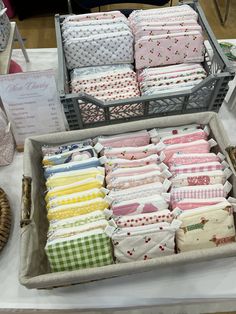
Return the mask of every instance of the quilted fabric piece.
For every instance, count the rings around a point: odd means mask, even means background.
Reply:
[[[78,236],[61,240],[60,242],[55,243],[47,244],[45,250],[51,266],[51,270],[55,272],[64,271],[69,271],[86,268],[103,266],[108,265],[113,263],[112,252],[110,238],[102,231],[98,232],[89,233],[82,233],[81,236]]]
[[[235,230],[233,214],[233,209],[228,201],[226,201],[219,204],[208,206],[187,211],[179,215],[178,218],[182,223],[181,227],[177,232],[176,237],[178,252],[182,252],[200,249],[217,247],[229,243],[235,242]]]
[[[133,34],[129,31],[123,31],[119,32],[108,34],[93,35],[88,37],[80,38],[76,38],[65,41],[64,46],[65,55],[68,69],[72,69],[76,67],[90,66],[99,65],[109,64],[126,63],[133,63]]]
[[[0,10],[0,51],[4,51],[7,45],[9,39],[11,26],[9,19],[6,13],[6,9],[1,1],[2,6],[0,7],[4,8]]]
[[[168,255],[174,254],[174,246],[175,228],[172,228],[169,223],[162,223],[160,224],[155,224],[146,226],[142,226],[129,228],[123,228],[114,233],[112,237],[112,240],[114,248],[114,252],[116,263],[137,261],[141,260],[145,260]]]

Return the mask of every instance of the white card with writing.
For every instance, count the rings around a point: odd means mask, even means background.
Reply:
[[[44,71],[40,71],[20,73],[7,75],[0,75],[0,95],[5,110],[11,125],[12,129],[17,145],[23,145],[26,138],[32,136],[50,133],[65,131],[65,123],[62,106],[59,99],[55,79],[55,72],[52,70],[46,70]]]

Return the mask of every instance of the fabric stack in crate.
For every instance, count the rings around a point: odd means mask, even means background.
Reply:
[[[103,161],[97,157],[96,150],[91,146],[92,140],[84,140],[86,141],[55,147],[43,147],[43,161],[46,184],[48,191],[45,198],[47,204],[49,225],[48,238],[45,250],[49,260],[52,271],[60,271],[91,267],[102,266],[113,263],[112,251],[110,240],[104,231],[108,224],[104,214],[103,210],[109,206],[109,202],[106,198],[107,190],[103,188],[104,178],[104,168],[100,167]]]
[[[192,62],[202,62],[204,59],[204,52],[203,37],[201,27],[197,22],[198,15],[190,6],[186,5],[159,9],[134,11],[129,17],[129,21],[135,37],[135,59],[136,69],[141,69],[146,67],[150,67]]]
[[[232,186],[226,181],[232,173],[229,169],[227,162],[222,162],[223,156],[220,154],[210,153],[211,148],[218,144],[213,140],[208,138],[209,133],[206,126],[203,130],[200,125],[189,125],[184,127],[163,129],[154,129],[150,131],[152,142],[157,144],[158,149],[173,175],[171,179],[171,206],[173,211],[173,215],[181,222],[181,227],[177,230],[176,237],[177,251],[182,252],[192,250],[215,247],[223,244],[235,242],[235,230],[232,204],[225,199]]]
[[[111,232],[111,236],[114,248],[114,254],[116,263],[151,259],[152,258],[174,254],[175,242],[174,244],[175,232],[179,228],[179,223],[173,219],[172,215],[168,208],[168,195],[165,195],[170,185],[168,178],[170,174],[157,153],[157,149],[156,145],[150,143],[149,133],[145,130],[139,132],[107,137],[98,137],[96,146],[100,145],[100,149],[102,153],[107,159],[105,163],[106,171],[106,179],[107,187],[110,191],[109,196],[113,199],[110,214],[114,219],[118,227]]]

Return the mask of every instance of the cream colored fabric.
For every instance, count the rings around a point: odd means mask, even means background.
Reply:
[[[179,230],[177,230],[176,236],[177,248],[179,253],[181,252],[207,248],[211,248],[235,242],[235,230],[233,214],[233,209],[230,203],[225,201],[218,204],[194,209],[186,211],[179,215],[178,219],[183,222]]]

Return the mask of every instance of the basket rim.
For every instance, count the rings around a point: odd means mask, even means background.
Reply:
[[[9,236],[11,228],[11,211],[10,204],[6,193],[0,186],[0,253],[8,241]]]

